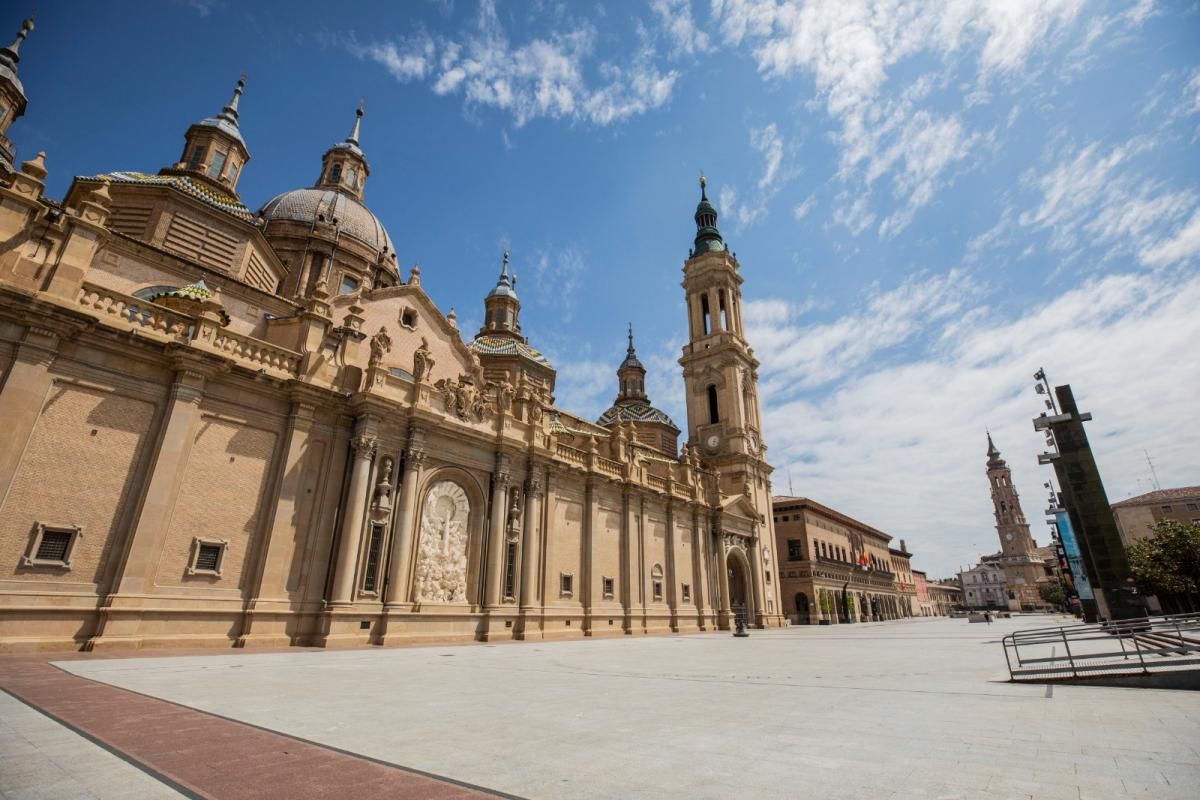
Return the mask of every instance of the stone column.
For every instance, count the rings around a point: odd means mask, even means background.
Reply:
[[[27,328],[16,351],[15,358],[0,392],[0,503],[1,507],[17,471],[26,446],[38,419],[53,381],[49,368],[56,355],[60,337],[52,331],[31,326]]]
[[[636,528],[637,524],[636,511],[637,496],[632,488],[627,484],[623,493],[624,510],[621,531],[621,579],[620,596],[624,611],[624,632],[631,635],[633,628],[634,607],[638,596],[635,589],[637,577]]]
[[[419,525],[417,514],[417,495],[422,481],[425,456],[423,432],[415,428],[410,434],[409,447],[404,458],[404,470],[401,480],[400,498],[387,580],[386,603],[390,608],[409,602],[411,589],[410,571],[414,559],[415,533]]]
[[[501,582],[504,565],[505,541],[505,527],[509,480],[507,456],[497,455],[497,468],[493,474],[491,492],[491,511],[487,544],[486,562],[485,603],[487,607],[495,607],[500,605]]]
[[[698,511],[694,506],[691,510],[691,529],[693,560],[693,594],[699,624],[703,627],[707,627],[707,594],[705,585],[706,575],[703,566],[706,562],[705,554],[706,550],[704,538],[700,525],[700,516]]]
[[[668,496],[666,503],[666,519],[667,531],[664,578],[667,583],[665,597],[669,611],[669,625],[672,630],[678,630],[678,601],[677,578],[675,566],[675,542],[676,538],[675,521],[675,503],[672,497]],[[668,491],[672,490],[671,485],[668,481]]]
[[[356,434],[351,443],[354,452],[350,483],[347,492],[346,511],[343,518],[337,554],[337,560],[330,605],[349,605],[353,600],[354,581],[361,538],[368,502],[370,472],[377,445],[377,441],[374,435],[374,419],[368,416],[359,418],[356,428]]]
[[[195,430],[200,418],[200,408],[206,377],[204,372],[183,364],[178,364],[156,446],[150,476],[134,527],[117,589],[118,594],[142,594],[152,592],[155,574],[173,509],[180,489],[195,437]]]
[[[595,538],[594,533],[594,480],[590,472],[585,480],[585,496],[583,522],[581,533],[583,558],[581,568],[581,578],[579,587],[579,598],[582,605],[584,617],[583,628],[585,635],[590,635],[592,627],[593,585],[593,573]]]
[[[761,544],[756,533],[754,543],[747,550],[747,558],[752,562],[749,570],[751,579],[757,618],[754,622],[765,627],[767,611],[765,600],[764,568],[761,550]]]
[[[539,473],[540,467],[536,464],[530,466],[525,495],[526,500],[523,519],[521,555],[519,604],[523,613],[534,610],[536,606],[537,594],[537,570],[540,541],[541,498],[543,494],[543,483]]]
[[[732,612],[730,599],[729,572],[726,550],[719,533],[714,533],[713,538],[715,545],[714,557],[718,571],[718,583],[720,592],[719,605],[719,617],[725,620],[727,625],[732,625]]]

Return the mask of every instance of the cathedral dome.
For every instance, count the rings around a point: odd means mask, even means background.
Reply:
[[[601,426],[608,426],[617,422],[651,422],[663,424],[676,431],[680,430],[666,413],[644,402],[635,401],[616,404],[604,412],[597,420],[597,424]]]
[[[266,224],[274,220],[296,222],[311,225],[321,222],[339,224],[341,232],[373,249],[377,254],[394,255],[394,246],[384,226],[366,206],[344,193],[331,189],[305,188],[285,192],[269,200],[259,212]]]

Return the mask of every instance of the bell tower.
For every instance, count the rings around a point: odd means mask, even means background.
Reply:
[[[1019,497],[1011,478],[1011,471],[995,446],[989,432],[988,437],[988,451],[987,474],[990,484],[997,530],[1001,545],[1003,555],[1007,557],[1031,554],[1036,547],[1021,508]]]
[[[681,358],[687,398],[688,442],[697,448],[702,459],[724,467],[743,462],[761,462],[763,451],[757,381],[758,362],[744,337],[740,288],[743,281],[737,259],[729,252],[717,227],[717,212],[706,196],[706,179],[700,178],[701,198],[694,216],[697,229],[694,245],[683,267],[683,280],[689,320],[689,339]]]

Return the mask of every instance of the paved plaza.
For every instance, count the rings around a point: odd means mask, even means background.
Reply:
[[[997,621],[993,626],[942,619],[759,631],[743,641],[724,634],[563,642],[120,658],[76,658],[55,662],[63,671],[98,682],[371,759],[455,781],[459,785],[528,798],[1074,798],[1194,798],[1200,782],[1200,692],[1008,683],[999,639],[1005,632],[1052,621],[1039,617]],[[50,721],[6,699],[0,764],[50,757],[62,747]],[[55,762],[61,780],[87,785],[95,797],[118,797],[129,791],[123,762],[97,773],[74,753],[93,746],[79,738]],[[0,777],[0,792],[11,798],[75,796],[13,786]],[[261,793],[240,796],[289,796],[260,786]]]

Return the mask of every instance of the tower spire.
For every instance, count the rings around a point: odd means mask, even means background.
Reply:
[[[636,357],[633,340],[632,323],[628,322],[628,341],[627,356],[632,357]]]
[[[34,20],[32,15],[23,21],[14,41],[3,49],[2,53],[10,60],[14,63],[19,62],[19,47],[23,41],[34,28]]]
[[[717,227],[718,213],[707,197],[706,189],[707,181],[702,172],[699,180],[701,191],[701,199],[697,207],[694,218],[697,227],[693,255],[699,255],[709,252],[720,252],[726,249],[723,239]]]
[[[359,105],[355,113],[355,120],[350,134],[347,138],[345,142],[359,146],[360,127],[362,118],[365,112],[365,98],[360,99]]]
[[[242,72],[237,82],[230,100],[223,108],[217,118],[226,121],[236,129],[238,127],[239,105],[240,98],[243,94],[247,76],[245,72]]]

